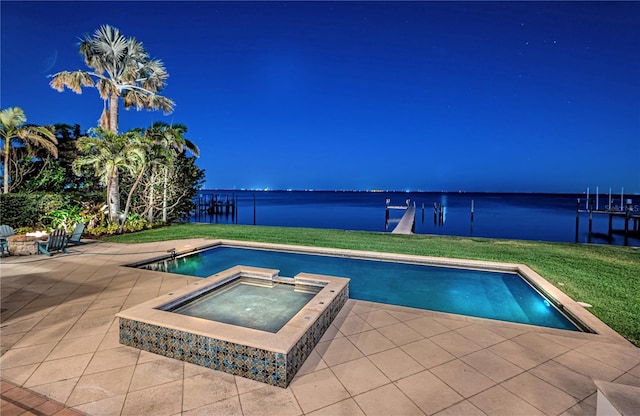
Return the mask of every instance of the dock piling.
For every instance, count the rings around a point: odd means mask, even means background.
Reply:
[[[599,186],[596,186],[595,195],[595,202],[593,197],[590,197],[590,188],[586,187],[586,198],[584,208],[581,207],[581,198],[578,198],[576,204],[576,219],[575,242],[579,242],[579,218],[581,213],[588,213],[589,217],[587,243],[592,243],[593,237],[606,239],[610,244],[614,242],[614,235],[618,234],[623,236],[625,246],[629,244],[629,237],[636,238],[640,238],[640,206],[634,205],[632,200],[624,197],[624,187],[622,187],[619,195],[620,201],[619,205],[615,203],[618,197],[612,194],[612,187],[609,188],[608,199],[608,204],[605,204],[604,208],[600,209],[599,204]],[[608,226],[606,235],[603,233],[593,232],[593,215],[603,214],[608,216]],[[624,222],[623,227],[618,228],[614,228],[614,218],[621,218]]]
[[[234,194],[231,198],[226,194],[223,202],[221,194],[200,194],[194,198],[194,205],[195,209],[194,213],[194,217],[197,222],[214,222],[218,223],[221,216],[225,215],[228,219],[230,215],[233,221],[236,217],[237,209],[237,200]]]
[[[589,214],[588,234],[588,243],[591,243],[592,234],[593,216],[593,202],[590,200],[588,200]]]
[[[624,235],[624,245],[628,247],[629,228],[629,224],[630,216],[632,205],[631,199],[628,199],[627,202],[625,209],[625,214]]]
[[[237,198],[238,198],[237,194],[234,193],[234,210],[235,220],[235,224],[238,224],[238,211]]]
[[[475,221],[474,220],[474,200],[471,200],[471,222]]]
[[[575,242],[578,243],[579,239],[579,221],[580,209],[579,211],[580,203],[580,198],[577,199],[576,212],[576,219],[575,238]]]
[[[585,206],[585,210],[589,210],[589,187],[587,187],[586,193]]]

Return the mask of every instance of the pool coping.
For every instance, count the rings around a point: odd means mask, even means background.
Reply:
[[[559,309],[573,320],[591,330],[593,335],[609,339],[616,342],[628,341],[590,312],[525,264],[429,256],[346,249],[320,247],[221,239],[210,239],[211,243],[201,246],[186,245],[181,247],[176,247],[176,254],[181,255],[221,245],[226,245],[247,248],[266,249],[297,252],[312,254],[353,257],[370,260],[381,260],[407,262],[433,266],[474,269],[486,271],[507,272],[518,273],[547,298]],[[474,317],[464,315],[452,314],[474,319],[485,319],[491,322],[501,323],[505,321]],[[156,260],[164,259],[169,256],[162,256],[155,259],[150,259],[136,264],[141,264]],[[565,333],[572,332],[579,334],[589,334],[589,331],[578,332],[563,330],[559,330]],[[531,325],[540,328],[556,331],[556,329]]]

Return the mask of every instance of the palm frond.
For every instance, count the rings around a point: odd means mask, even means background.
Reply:
[[[115,68],[120,64],[127,53],[128,45],[127,39],[122,35],[118,29],[108,25],[104,25],[96,30],[92,39],[92,50],[104,65],[106,71],[109,72],[110,67]]]
[[[150,59],[148,52],[145,49],[142,43],[135,38],[131,37],[127,39],[127,59],[129,59],[136,62],[140,62],[144,63]]]
[[[166,81],[168,78],[168,74],[161,60],[153,60],[145,63],[144,67],[141,67],[138,75],[138,79],[142,88],[152,92],[157,92],[163,89],[166,85]]]
[[[166,97],[154,94],[149,97],[149,108],[157,110],[158,109],[162,110],[165,115],[167,115],[173,112],[175,104],[175,102]]]
[[[118,93],[118,88],[112,80],[104,78],[100,78],[96,84],[96,87],[99,93],[100,97],[104,100],[106,100],[115,94],[116,96]]]
[[[194,143],[187,139],[185,139],[185,142],[184,147],[190,151],[195,157],[199,157],[199,155],[200,155],[198,146]]]
[[[142,92],[136,89],[125,89],[121,95],[123,99],[124,106],[127,110],[134,106],[137,110],[141,110],[146,108],[146,103],[147,99],[146,95]]]
[[[95,84],[90,74],[81,70],[77,71],[62,71],[54,75],[49,85],[58,92],[62,92],[65,87],[78,94],[82,94],[82,87],[93,87]]]
[[[54,133],[49,128],[40,126],[25,126],[18,129],[15,136],[20,142],[38,148],[42,148],[51,154],[56,158],[58,157],[57,140]]]
[[[27,122],[26,116],[24,112],[21,108],[17,107],[12,107],[0,111],[0,124],[4,132],[10,129],[15,128]]]
[[[97,70],[100,74],[102,71],[95,68],[91,65],[91,60],[93,56],[91,41],[91,37],[89,34],[85,34],[83,40],[82,38],[79,44],[79,51],[81,55],[83,55],[84,60],[86,65],[93,68]]]

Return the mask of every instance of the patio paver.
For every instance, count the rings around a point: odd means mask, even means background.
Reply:
[[[640,350],[627,342],[603,336],[486,320],[361,301],[349,300],[287,390],[119,345],[116,312],[194,282],[197,278],[126,268],[122,265],[166,254],[167,248],[198,247],[212,242],[203,238],[177,241],[129,245],[99,242],[69,248],[69,254],[2,258],[0,272],[2,310],[0,364],[2,383],[1,414],[163,415],[366,415],[414,414],[419,415],[596,415],[595,379],[640,386]]]

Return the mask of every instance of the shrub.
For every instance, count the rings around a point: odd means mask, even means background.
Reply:
[[[79,206],[72,206],[65,209],[55,209],[44,215],[41,218],[44,224],[50,223],[52,228],[56,228],[63,227],[66,232],[70,232],[73,226],[84,220],[81,215]]]
[[[100,225],[90,228],[85,229],[85,233],[92,236],[97,237],[108,235],[113,235],[117,233],[118,229],[118,224],[116,223],[105,225]]]
[[[41,225],[40,218],[47,213],[59,209],[67,208],[67,200],[63,194],[59,194],[36,192],[38,193],[9,193],[0,195],[0,214],[1,222],[14,228],[25,227],[36,228]]]
[[[127,232],[132,232],[139,231],[143,229],[148,228],[149,223],[143,216],[134,213],[129,215],[126,220],[123,229]]]

